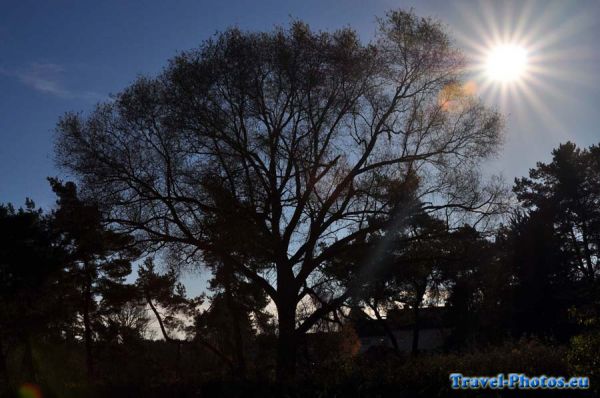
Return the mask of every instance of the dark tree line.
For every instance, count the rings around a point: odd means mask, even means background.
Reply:
[[[349,327],[368,318],[381,325],[396,357],[404,358],[393,330],[394,315],[402,307],[412,319],[412,355],[419,354],[420,314],[426,307],[445,307],[445,323],[451,330],[444,349],[459,350],[530,336],[549,338],[563,345],[574,336],[583,358],[598,334],[598,246],[600,242],[600,152],[597,145],[582,150],[569,142],[553,151],[550,163],[538,163],[527,178],[516,179],[513,189],[521,205],[507,213],[506,222],[484,232],[467,224],[455,226],[429,212],[408,184],[402,188],[411,209],[400,224],[380,221],[373,233],[349,244],[326,263],[322,274],[310,285],[304,285],[308,298],[298,310],[298,317],[309,316],[342,291],[353,291],[341,304],[320,317],[311,332],[344,336]],[[263,349],[274,342],[281,330],[265,290],[219,257],[203,257],[212,274],[205,297],[190,298],[179,280],[181,263],[172,264],[160,256],[160,267],[152,257],[144,256],[133,236],[114,229],[102,219],[98,204],[80,199],[75,184],[49,179],[58,199],[55,209],[45,214],[28,199],[23,209],[7,205],[0,207],[0,280],[1,284],[0,341],[1,378],[12,385],[24,380],[44,382],[43,366],[36,351],[45,345],[65,345],[80,352],[88,384],[112,378],[106,353],[120,346],[132,352],[144,349],[142,342],[157,338],[167,343],[165,349],[149,346],[172,367],[164,370],[175,381],[189,377],[189,360],[212,363],[209,378],[243,380],[259,377],[260,368],[277,359],[277,351]],[[300,357],[303,375],[314,366],[314,356],[310,363]],[[306,337],[297,341],[302,353],[308,348]],[[136,366],[147,366],[142,359]]]
[[[269,314],[264,311],[265,299],[254,287],[235,275],[224,276],[222,268],[216,268],[209,285],[214,292],[210,307],[203,307],[203,297],[190,298],[179,280],[179,272],[165,265],[158,270],[152,257],[143,258],[132,236],[113,231],[104,224],[97,205],[80,201],[75,184],[49,179],[52,188],[58,198],[55,209],[46,214],[28,199],[24,208],[15,209],[11,204],[0,207],[0,299],[0,378],[5,386],[16,386],[25,381],[40,383],[40,364],[34,351],[45,345],[65,345],[82,352],[85,382],[93,384],[110,376],[110,360],[106,356],[112,347],[123,346],[133,350],[141,350],[140,342],[159,337],[170,345],[175,364],[173,378],[180,379],[182,344],[190,339],[206,354],[214,356],[220,364],[230,367],[229,375],[244,376],[244,357],[238,344],[242,338],[249,342],[259,326],[267,330],[271,324]],[[132,263],[137,269],[137,278],[133,280]],[[97,362],[104,362],[100,373],[97,369]],[[241,328],[230,326],[241,322]]]
[[[58,200],[54,209],[42,213],[30,200],[22,210],[8,205],[0,207],[0,376],[12,387],[23,381],[39,382],[44,347],[62,345],[84,364],[87,385],[137,377],[117,371],[112,359],[121,357],[142,370],[146,381],[183,384],[195,380],[275,380],[286,385],[316,370],[326,350],[314,353],[314,347],[336,335],[348,341],[328,344],[336,357],[356,356],[354,325],[369,319],[381,326],[397,361],[405,358],[393,330],[393,314],[408,313],[412,324],[411,357],[418,358],[424,308],[445,307],[444,323],[451,331],[441,350],[459,350],[496,344],[528,336],[551,338],[565,345],[573,336],[597,333],[600,226],[600,147],[579,148],[568,142],[553,151],[551,163],[538,163],[527,178],[516,179],[513,189],[518,205],[509,207],[509,193],[499,180],[481,178],[481,163],[497,152],[502,140],[502,117],[461,89],[463,58],[439,22],[395,10],[379,20],[376,39],[363,44],[352,29],[316,33],[300,22],[262,34],[231,29],[174,58],[157,78],[142,77],[108,103],[99,104],[89,115],[67,114],[57,123],[56,160],[78,183],[49,179]],[[189,269],[211,275],[203,295],[190,298],[179,279]]]

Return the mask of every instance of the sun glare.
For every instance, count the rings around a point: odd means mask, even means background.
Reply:
[[[517,80],[523,76],[526,70],[527,64],[527,52],[522,46],[508,44],[510,45],[500,45],[491,49],[488,55],[486,66],[487,73],[490,79],[501,82],[509,82]]]
[[[465,51],[468,61],[465,71],[468,80],[475,89],[473,94],[523,122],[544,124],[548,131],[558,132],[567,130],[548,105],[554,101],[570,102],[577,101],[563,88],[567,85],[587,86],[595,81],[595,77],[584,73],[573,73],[572,64],[588,50],[579,45],[576,39],[585,29],[595,23],[593,17],[580,11],[574,11],[571,2],[553,2],[551,8],[543,1],[501,2],[493,1],[477,2],[456,0],[457,8],[462,19],[454,32],[460,45]],[[447,106],[453,106],[454,102],[449,101]]]

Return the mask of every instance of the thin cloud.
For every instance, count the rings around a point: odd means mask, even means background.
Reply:
[[[60,75],[64,72],[64,68],[56,64],[41,64],[37,63],[32,65],[25,71],[17,72],[17,76],[23,84],[37,91],[65,98],[72,97],[72,93],[64,87],[60,79]]]
[[[60,98],[65,99],[83,99],[91,101],[99,101],[106,100],[108,96],[91,91],[78,91],[70,89],[64,84],[64,74],[66,70],[63,66],[52,63],[33,63],[27,68],[12,71],[0,68],[0,73],[6,75],[15,77],[23,84],[33,90]]]

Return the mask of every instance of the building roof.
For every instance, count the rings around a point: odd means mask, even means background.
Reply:
[[[419,318],[420,329],[442,329],[450,326],[446,318],[447,307],[427,307],[420,309]],[[412,330],[414,326],[414,314],[412,309],[396,309],[388,312],[386,319],[391,330],[395,331],[400,330]],[[381,322],[375,319],[360,318],[354,320],[354,327],[359,337],[381,336],[386,334]]]

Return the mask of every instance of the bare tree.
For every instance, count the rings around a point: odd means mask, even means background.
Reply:
[[[498,149],[501,139],[501,117],[461,90],[462,55],[455,49],[440,23],[397,10],[378,21],[377,39],[364,45],[350,28],[329,33],[312,31],[301,22],[263,34],[230,29],[203,44],[199,49],[178,55],[158,78],[141,78],[109,103],[99,105],[91,115],[68,114],[58,122],[57,163],[79,178],[87,193],[105,206],[108,222],[138,236],[139,241],[154,249],[177,245],[183,259],[194,259],[207,255],[221,259],[264,290],[276,306],[278,318],[278,378],[283,381],[294,376],[298,338],[349,298],[353,286],[325,298],[303,318],[297,318],[298,305],[311,291],[312,282],[320,279],[323,267],[350,244],[381,228],[380,219],[401,220],[409,210],[401,199],[408,179],[413,182],[426,211],[467,211],[482,215],[498,210],[498,187],[482,183],[476,166]]]

